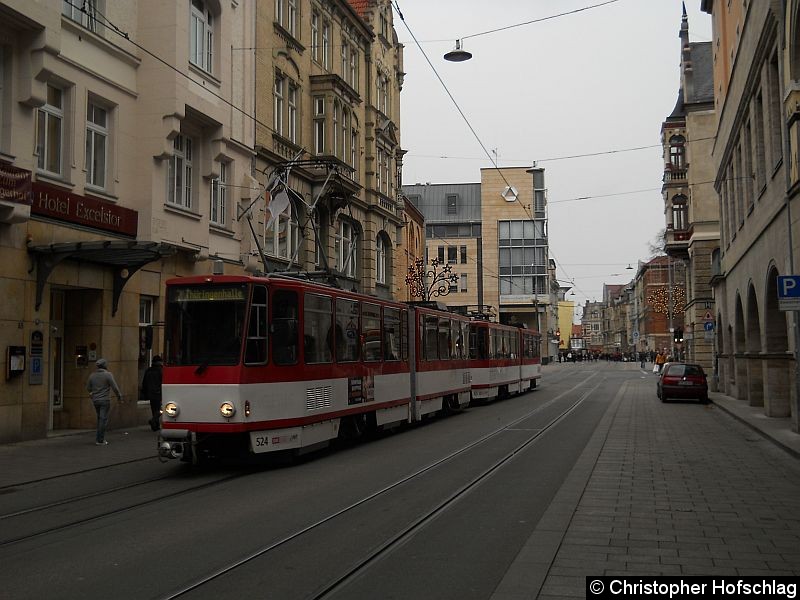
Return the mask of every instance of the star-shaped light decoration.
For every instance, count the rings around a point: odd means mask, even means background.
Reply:
[[[430,262],[431,269],[426,269],[424,259],[417,259],[414,264],[409,266],[405,280],[411,296],[426,301],[430,300],[435,297],[441,297],[449,294],[452,286],[456,285],[459,280],[458,274],[452,273],[452,268],[450,264],[444,263],[437,258],[432,258]],[[438,267],[443,264],[441,271]]]

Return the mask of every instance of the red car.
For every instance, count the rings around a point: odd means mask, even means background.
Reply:
[[[670,398],[694,398],[705,404],[709,402],[707,379],[702,367],[698,364],[672,362],[664,364],[657,383],[657,394],[663,403]]]

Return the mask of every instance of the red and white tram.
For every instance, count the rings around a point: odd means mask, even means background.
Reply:
[[[208,455],[235,454],[311,449],[338,437],[358,437],[366,431],[418,420],[437,411],[457,410],[470,402],[470,363],[466,349],[470,320],[443,310],[382,300],[286,276],[272,275],[261,277],[215,275],[173,279],[167,282],[162,427],[158,447],[161,456],[197,461]]]
[[[411,312],[412,328],[415,334],[413,371],[411,379],[412,393],[415,398],[414,417],[416,419],[442,409],[456,411],[468,405],[470,401],[471,379],[470,365],[467,349],[467,343],[469,332],[469,319],[452,313],[416,305]]]
[[[537,381],[541,376],[540,366],[539,335],[523,328],[481,320],[473,320],[470,324],[470,350],[472,378],[471,394],[473,402],[488,401],[498,398],[520,393],[536,387]]]
[[[540,352],[541,336],[538,331],[534,331],[523,328],[519,328],[520,340],[520,382],[521,391],[536,389],[538,381],[541,377],[541,356]]]

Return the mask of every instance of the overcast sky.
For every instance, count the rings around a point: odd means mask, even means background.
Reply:
[[[401,146],[408,152],[404,160],[403,183],[479,183],[480,169],[493,166],[416,44],[415,37],[486,148],[500,166],[544,166],[549,204],[550,256],[558,262],[558,279],[574,282],[575,296],[566,296],[578,304],[601,298],[603,283],[628,283],[636,271],[625,269],[651,257],[649,247],[666,225],[660,191],[663,167],[659,127],[675,106],[679,85],[681,2],[677,0],[617,0],[600,7],[470,38],[479,33],[607,2],[602,0],[397,0],[405,22],[395,12],[395,27],[404,48],[405,81],[401,96]],[[700,0],[687,1],[690,41],[711,41],[711,16],[699,11]],[[474,57],[463,63],[446,62],[442,55],[453,48],[456,38],[465,38],[463,45]],[[644,147],[650,148],[559,160],[563,157]]]

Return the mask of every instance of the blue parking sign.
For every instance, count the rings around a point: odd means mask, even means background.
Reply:
[[[43,358],[40,356],[30,356],[29,385],[41,385],[43,382]]]
[[[789,311],[800,310],[800,276],[793,275],[791,276],[779,276],[777,280],[779,308],[782,311]]]

